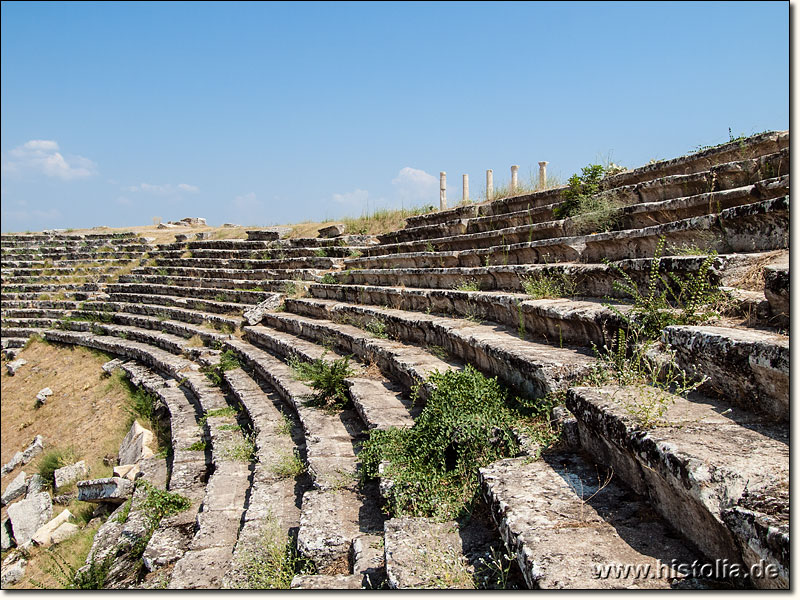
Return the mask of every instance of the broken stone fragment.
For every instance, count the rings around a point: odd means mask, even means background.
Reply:
[[[19,582],[23,578],[27,562],[24,558],[4,568],[0,577],[0,582],[3,588]]]
[[[73,515],[69,510],[65,509],[61,513],[45,524],[38,528],[32,537],[34,544],[42,546],[49,546],[52,542],[52,536],[55,530],[68,521]]]
[[[127,479],[131,481],[135,481],[136,477],[140,471],[138,464],[130,464],[128,465],[119,465],[114,467],[113,472],[113,476]]]
[[[69,522],[61,524],[52,534],[51,539],[52,544],[57,544],[71,537],[80,530],[79,526]]]
[[[36,405],[37,407],[41,406],[45,404],[47,400],[47,398],[53,394],[52,390],[48,386],[39,391],[36,396]]]
[[[10,519],[7,518],[2,520],[0,524],[0,534],[2,550],[4,552],[15,546],[12,534],[12,530],[11,526]]]
[[[5,475],[13,470],[17,466],[22,463],[24,455],[23,452],[17,451],[14,455],[9,463],[5,464],[0,471],[0,474]]]
[[[21,358],[8,363],[7,364],[7,371],[10,376],[14,376],[17,370],[28,362],[22,358]]]
[[[45,485],[45,481],[37,472],[28,480],[26,495],[30,496],[44,491]]]
[[[318,237],[323,238],[330,238],[340,236],[344,234],[345,229],[345,225],[342,223],[335,223],[337,224],[332,224],[319,229],[318,232],[319,232]]]
[[[13,535],[18,546],[24,546],[30,542],[33,536],[39,528],[50,520],[52,516],[52,501],[48,493],[43,492],[11,504],[8,508],[8,515],[11,522]]]
[[[250,310],[246,311],[243,315],[250,325],[255,325],[259,324],[266,313],[275,310],[283,302],[283,296],[279,293],[271,293],[266,296],[264,300]]]
[[[26,474],[23,470],[8,485],[5,491],[0,498],[0,506],[5,506],[14,500],[24,495],[27,489],[26,478]]]
[[[121,504],[132,495],[134,488],[134,484],[129,480],[117,477],[112,477],[78,482],[78,500],[92,503],[108,502]]]
[[[34,439],[31,444],[22,454],[21,460],[22,464],[26,464],[41,453],[44,447],[44,440],[41,435],[37,435]]]
[[[82,461],[54,470],[55,490],[57,491],[69,484],[87,475],[88,471],[85,461],[81,460]]]
[[[125,362],[120,359],[112,359],[102,365],[102,369],[106,374],[111,374]]]
[[[151,447],[154,445],[154,437],[152,432],[135,421],[120,446],[118,458],[120,465],[130,465],[138,463],[143,459],[151,457],[154,453]]]

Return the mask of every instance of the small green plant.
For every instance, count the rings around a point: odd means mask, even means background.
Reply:
[[[478,280],[472,278],[467,279],[460,280],[455,286],[454,284],[454,289],[460,291],[480,291],[480,286]]]
[[[54,487],[54,474],[55,470],[73,463],[76,459],[75,451],[70,447],[66,448],[54,449],[45,453],[40,460],[38,469],[38,473],[43,480],[45,487],[50,488]]]
[[[433,243],[429,241],[427,241],[425,245],[425,252],[432,253],[437,252]]]
[[[288,362],[296,378],[309,383],[316,393],[311,400],[312,405],[330,408],[343,408],[349,404],[348,389],[345,379],[355,373],[349,366],[349,357],[344,357],[331,361],[326,361],[323,357],[312,362],[304,362],[295,356]]]
[[[291,435],[292,430],[294,426],[293,422],[289,417],[282,413],[280,423],[275,426],[275,433],[282,435]]]
[[[533,299],[558,298],[566,298],[575,296],[577,289],[577,283],[574,278],[567,273],[560,271],[544,272],[546,271],[540,271],[521,281],[524,291]]]
[[[205,451],[207,447],[207,444],[205,440],[202,440],[195,442],[185,449],[191,451]]]
[[[109,572],[113,563],[114,554],[110,553],[101,561],[91,561],[86,568],[80,570],[72,565],[55,547],[47,549],[47,556],[50,564],[44,567],[43,571],[52,577],[64,589],[80,589],[84,590],[97,589],[103,589]],[[31,584],[35,587],[41,589],[49,589],[49,587],[36,580],[31,579]]]
[[[313,563],[297,554],[296,541],[282,530],[279,521],[269,512],[262,522],[257,540],[249,544],[236,554],[232,566],[231,587],[242,589],[289,589],[294,576],[300,574],[310,574],[314,572]]]
[[[334,274],[332,273],[325,273],[322,277],[320,281],[323,284],[330,284],[328,285],[336,284],[338,283],[336,278]]]
[[[600,182],[604,172],[603,165],[591,164],[582,168],[581,175],[573,174],[568,181],[568,186],[563,195],[565,199],[561,204],[554,209],[553,213],[556,218],[560,219],[570,217],[577,213],[579,207],[584,200],[599,192],[600,188]]]
[[[248,434],[243,434],[242,438],[231,443],[224,444],[219,450],[219,458],[222,460],[227,460],[243,462],[249,462],[253,460],[255,455],[256,449],[255,442],[253,436]]]
[[[271,470],[274,474],[280,478],[293,478],[298,476],[306,471],[306,466],[300,456],[296,448],[292,454],[287,453],[280,456],[275,464],[272,465]]]
[[[621,276],[621,281],[614,281],[614,289],[634,299],[634,304],[630,312],[624,314],[611,304],[604,305],[624,320],[629,330],[635,332],[636,339],[645,340],[654,340],[660,337],[662,331],[666,326],[678,324],[685,325],[697,325],[719,316],[716,306],[725,301],[725,295],[710,281],[710,269],[716,257],[716,252],[708,254],[695,273],[682,276],[673,272],[661,273],[661,262],[665,246],[665,238],[661,237],[655,248],[653,258],[650,264],[646,290],[641,290],[631,277],[616,264],[604,261],[609,267]]]
[[[384,339],[388,338],[387,327],[386,323],[378,317],[376,317],[367,322],[364,327],[367,331],[376,337]]]

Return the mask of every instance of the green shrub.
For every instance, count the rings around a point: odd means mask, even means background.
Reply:
[[[522,415],[508,407],[507,390],[494,378],[487,378],[470,365],[461,371],[434,372],[427,382],[434,388],[413,427],[405,429],[372,430],[360,453],[362,479],[379,476],[379,464],[386,462],[386,468],[383,474],[392,484],[387,499],[387,510],[391,516],[414,515],[449,519],[456,517],[473,503],[478,493],[478,469],[496,460],[517,454],[519,446],[513,430],[520,425]]]
[[[55,485],[54,476],[55,470],[74,463],[76,459],[76,455],[73,449],[70,447],[62,449],[54,449],[47,452],[43,455],[39,462],[38,473],[43,480],[44,484],[47,488],[51,488]]]
[[[588,198],[596,194],[600,191],[600,182],[604,173],[604,166],[596,164],[591,164],[582,168],[582,175],[573,174],[568,181],[568,187],[563,193],[564,201],[553,211],[556,218],[560,219],[569,217],[579,213],[579,207],[586,202]]]
[[[345,379],[355,373],[349,366],[349,357],[344,357],[331,361],[325,361],[324,357],[311,362],[304,362],[294,356],[289,363],[297,379],[308,382],[316,392],[310,404],[330,408],[343,408],[349,404],[348,389]]]
[[[577,289],[577,283],[571,275],[560,271],[555,271],[551,273],[541,272],[535,273],[522,281],[523,288],[528,295],[533,299],[556,298],[566,298],[575,296]]]

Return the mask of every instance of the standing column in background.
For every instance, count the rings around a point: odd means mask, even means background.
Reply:
[[[493,170],[489,169],[486,172],[486,200],[493,200]]]
[[[541,190],[545,189],[546,185],[546,167],[549,161],[539,161],[539,189]]]
[[[446,197],[446,172],[440,172],[440,210],[444,210],[447,208]]]
[[[462,202],[467,203],[469,200],[469,178],[468,174],[462,174],[462,184],[463,188],[462,195]]]
[[[511,165],[511,192],[512,194],[516,193],[518,186],[518,175],[519,165]]]

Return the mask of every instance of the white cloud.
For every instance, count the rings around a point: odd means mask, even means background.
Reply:
[[[396,188],[398,197],[404,201],[431,201],[438,197],[438,181],[436,177],[422,170],[409,167],[404,167],[399,172],[397,176],[391,182]]]
[[[143,182],[142,183],[124,188],[123,191],[132,192],[142,192],[150,194],[162,196],[173,195],[177,195],[182,192],[193,193],[199,192],[199,187],[183,183],[177,185],[167,184],[151,184]]]
[[[22,174],[26,172],[36,173],[64,180],[80,179],[92,176],[96,171],[96,164],[88,158],[75,155],[64,155],[60,152],[58,142],[51,140],[31,140],[10,151],[11,160],[4,155],[2,159],[2,174]]]
[[[235,209],[240,210],[251,210],[261,206],[261,202],[257,201],[257,195],[253,192],[249,192],[249,193],[241,195],[235,197],[233,203]]]
[[[369,196],[368,190],[357,189],[353,191],[344,194],[334,193],[332,196],[333,201],[340,204],[351,206],[361,206],[368,200]]]

